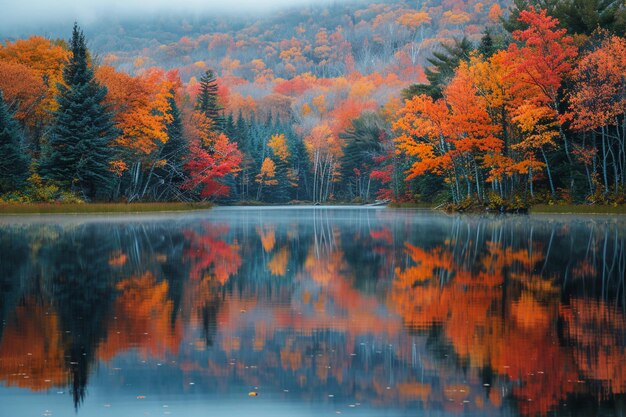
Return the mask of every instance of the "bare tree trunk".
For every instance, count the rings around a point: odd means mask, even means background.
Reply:
[[[476,183],[477,195],[477,196],[480,201],[481,198],[481,189],[479,184],[478,167],[476,162],[474,159],[475,182]]]
[[[602,134],[602,145],[603,159],[602,166],[605,192],[606,195],[609,191],[608,183],[607,168],[607,154],[608,156],[607,149],[605,130],[603,126],[601,130]]]
[[[552,197],[555,197],[556,195],[550,168],[548,159],[546,154],[543,148],[541,148],[542,155],[543,155],[546,166],[546,170],[548,175],[551,191]]]

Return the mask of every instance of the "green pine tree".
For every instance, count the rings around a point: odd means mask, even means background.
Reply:
[[[622,36],[626,30],[626,3],[622,0],[513,0],[508,18],[502,22],[505,29],[510,32],[526,29],[526,25],[518,20],[521,11],[528,10],[531,6],[537,9],[545,9],[549,15],[558,19],[561,26],[571,34],[583,34],[590,35],[596,30],[600,28],[618,36]]]
[[[595,31],[600,28],[622,37],[626,31],[626,3],[622,0],[559,0],[555,7],[554,16],[560,21],[561,25],[567,29],[569,33],[574,33],[590,35]]]
[[[173,119],[166,125],[168,141],[164,144],[160,154],[160,158],[166,161],[165,165],[157,170],[156,175],[161,183],[163,189],[159,198],[169,200],[178,199],[179,192],[179,188],[185,178],[183,166],[189,155],[189,148],[188,143],[184,136],[181,113],[174,98],[169,96],[168,101],[170,108],[170,113]]]
[[[290,196],[290,180],[288,175],[289,161],[283,161],[270,150],[271,158],[274,162],[276,167],[276,174],[275,179],[278,183],[269,190],[265,199],[267,201],[281,203],[289,202]]]
[[[368,179],[371,172],[375,165],[373,157],[379,154],[381,150],[380,138],[387,127],[381,117],[373,113],[366,113],[351,121],[351,126],[338,135],[345,142],[344,154],[341,160],[341,168],[342,188],[340,191],[344,194],[345,198],[352,200],[356,197],[365,198],[375,195],[375,191],[368,186]]]
[[[456,70],[462,61],[469,61],[470,54],[474,49],[473,45],[467,38],[463,37],[462,39],[455,39],[453,45],[441,44],[443,51],[437,51],[433,52],[433,56],[427,60],[430,66],[425,69],[425,75],[429,82],[428,84],[414,84],[403,90],[402,93],[403,98],[410,99],[416,95],[425,94],[437,99],[443,97],[443,89],[453,77]]]
[[[23,136],[18,122],[14,119],[12,114],[4,100],[2,91],[0,89],[0,193],[3,193],[17,190],[23,185],[28,176],[28,171],[30,159],[25,151],[23,144]]]
[[[103,102],[108,90],[95,80],[83,33],[75,23],[70,44],[72,55],[63,72],[63,79],[66,85],[58,84],[59,92],[57,98],[58,108],[54,114],[54,120],[46,150],[41,163],[41,170],[44,177],[58,182],[63,186],[90,200],[110,198],[116,178],[110,168],[114,153],[112,142],[118,135],[118,129],[114,126],[113,115]]]
[[[311,165],[307,150],[302,137],[296,134],[293,130],[292,126],[288,124],[285,133],[292,163],[291,167],[296,185],[290,188],[291,192],[290,198],[295,200],[310,199],[310,194],[309,180],[311,177]]]
[[[224,119],[224,134],[230,139],[236,142],[236,133],[237,135],[236,128],[234,118],[232,113],[228,113],[230,114]]]
[[[200,80],[200,91],[197,98],[196,109],[201,112],[208,118],[214,122],[214,129],[223,133],[225,121],[222,113],[222,109],[218,102],[218,94],[217,96],[218,87],[215,75],[213,70],[209,69],[203,75]]]
[[[484,32],[483,37],[482,37],[479,45],[478,50],[485,58],[489,58],[494,55],[494,53],[498,50],[494,42],[491,30],[488,27]]]

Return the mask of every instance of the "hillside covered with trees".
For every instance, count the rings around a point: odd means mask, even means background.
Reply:
[[[548,0],[518,0],[514,3],[491,1],[428,0],[420,2],[391,1],[374,3],[355,2],[287,9],[255,18],[243,16],[173,16],[154,19],[107,20],[84,27],[89,39],[76,24],[70,41],[40,36],[6,39],[0,47],[0,196],[6,202],[55,201],[260,201],[273,203],[346,201],[363,202],[381,198],[414,202],[451,202],[462,208],[475,200],[494,209],[519,209],[538,202],[624,203],[626,174],[626,6],[618,1]]]

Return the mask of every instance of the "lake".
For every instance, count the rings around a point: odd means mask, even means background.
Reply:
[[[343,207],[256,208],[218,208],[209,211],[160,215],[0,217],[0,416],[336,416],[530,416],[551,414],[622,416],[626,414],[626,216],[486,216],[446,215],[430,211]]]

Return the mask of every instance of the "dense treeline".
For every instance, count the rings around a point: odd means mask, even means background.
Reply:
[[[0,167],[3,198],[8,201],[24,201],[191,200],[228,194],[228,185],[215,181],[237,171],[242,157],[236,146],[220,130],[214,77],[209,71],[202,83],[195,107],[187,106],[181,110],[177,103],[185,101],[179,96],[182,85],[177,73],[152,69],[135,77],[116,71],[111,67],[94,65],[81,30],[75,25],[70,43],[54,42],[36,37],[6,45],[0,49],[3,97],[0,103],[0,138],[3,151]]]
[[[147,201],[217,199],[222,201],[253,200],[284,202],[295,200],[370,199],[377,189],[374,177],[377,155],[393,149],[389,133],[390,123],[375,115],[364,116],[337,137],[338,126],[317,120],[306,134],[287,113],[274,108],[264,112],[234,112],[224,106],[215,74],[208,69],[191,94],[176,72],[152,68],[132,76],[106,65],[96,65],[86,47],[83,33],[76,25],[70,43],[36,37],[5,44],[0,50],[0,91],[6,91],[0,110],[4,156],[2,162],[2,200],[18,202],[43,201]],[[350,135],[355,152],[343,153],[343,145]],[[345,113],[342,124],[360,113],[356,107]],[[340,167],[347,169],[345,187],[340,181]],[[324,107],[323,95],[315,100],[317,112]],[[387,137],[384,152],[378,140]]]
[[[332,79],[301,72],[289,79],[273,78],[258,61],[258,70],[266,74],[248,86],[273,85],[274,92],[256,100],[232,90],[233,72],[218,78],[214,71],[206,69],[200,79],[183,82],[179,71],[146,68],[131,76],[93,58],[87,49],[83,33],[76,25],[70,43],[34,37],[0,45],[0,148],[0,192],[4,201],[151,201],[215,199],[223,201],[369,201],[378,198],[424,202],[452,202],[462,207],[477,200],[495,208],[522,208],[535,201],[623,202],[626,177],[626,71],[625,8],[621,3],[598,2],[581,11],[576,2],[553,0],[540,4],[518,0],[505,21],[497,7],[479,42],[463,37],[446,42],[433,52],[423,73],[412,78],[420,82],[407,86],[402,69],[364,75],[355,70]],[[380,8],[380,18],[417,31],[432,19],[426,11]]]
[[[430,84],[415,85],[405,91],[406,101],[394,124],[398,134],[398,148],[413,160],[407,179],[421,179],[414,189],[421,194],[429,194],[424,188],[425,178],[440,181],[448,188],[447,197],[463,207],[471,201],[482,200],[495,207],[521,207],[533,201],[555,200],[624,203],[626,158],[626,40],[623,36],[624,7],[616,3],[603,2],[592,5],[583,12],[573,3],[553,2],[551,8],[562,20],[549,15],[547,11],[520,0],[503,26],[512,30],[497,35],[487,32],[476,51],[457,43],[456,48],[447,48],[448,53],[430,61],[435,65],[427,74]],[[607,23],[601,28],[597,25],[603,21]]]

